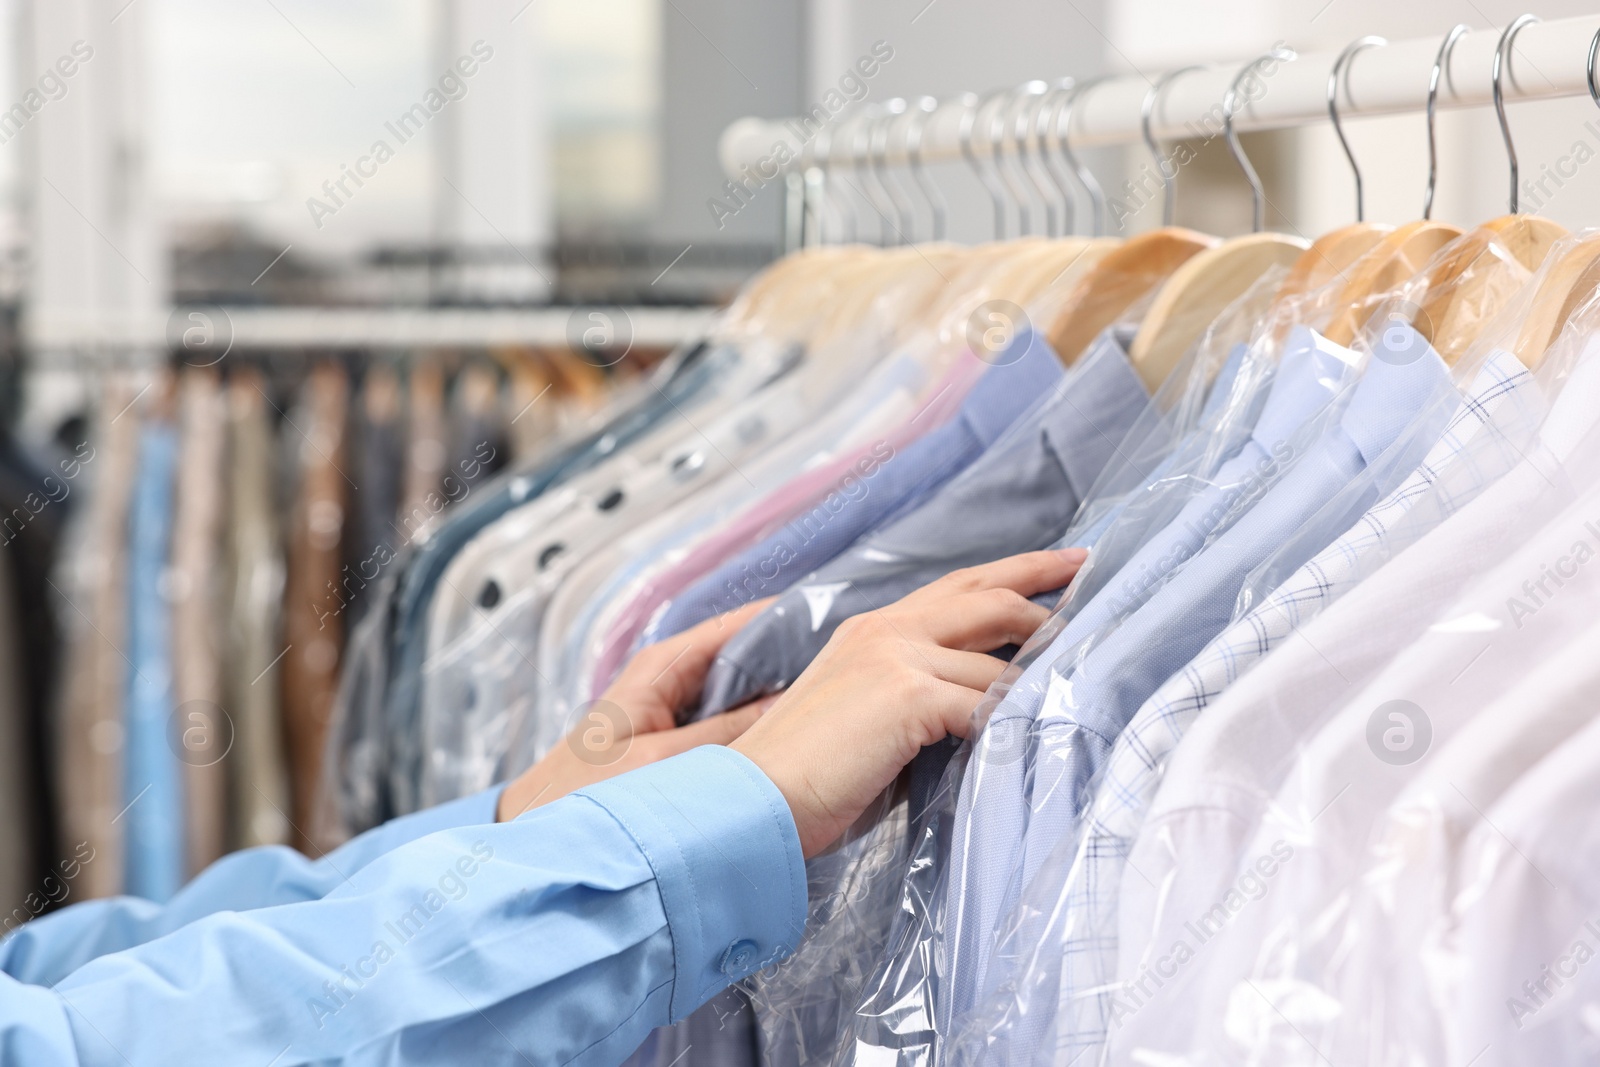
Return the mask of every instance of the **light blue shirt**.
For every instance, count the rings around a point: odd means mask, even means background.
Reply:
[[[1133,552],[1127,563],[1056,632],[1049,647],[1016,680],[990,716],[964,776],[953,827],[946,942],[950,955],[939,997],[941,1018],[947,1023],[977,1002],[985,990],[991,936],[1002,915],[1010,914],[1019,887],[1016,877],[1027,815],[1027,738],[1042,703],[1053,663],[1072,648],[1137,606],[1163,579],[1195,553],[1241,498],[1281,474],[1292,440],[1338,397],[1355,372],[1350,363],[1330,346],[1300,329],[1288,345],[1252,430],[1240,449],[1192,494],[1177,514]]]
[[[1090,789],[1128,719],[1159,686],[1198,654],[1230,621],[1237,594],[1247,574],[1294,536],[1299,544],[1326,547],[1380,495],[1372,484],[1334,510],[1326,507],[1396,446],[1410,458],[1409,471],[1438,440],[1459,401],[1445,364],[1418,337],[1415,351],[1390,351],[1381,345],[1341,416],[1239,520],[1209,544],[1143,605],[1083,653],[1055,663],[1037,723],[1020,883],[1026,887],[1055,853],[1060,875],[1075,853],[1081,815],[1092,795]],[[1033,1034],[1042,1037],[1049,1020],[1035,1017],[1013,1038],[1017,1048],[1027,1047]],[[1023,916],[1015,941],[1026,945],[1036,933],[1031,916]]]
[[[283,848],[248,849],[212,865],[165,906],[127,898],[74,905],[22,927],[0,946],[0,1045],[8,1064],[292,1065],[338,1060],[349,1063],[619,1063],[656,1027],[683,1018],[718,991],[789,954],[802,932],[806,914],[805,868],[791,814],[781,794],[749,760],[727,748],[708,746],[610,780],[502,824],[492,823],[497,793],[485,793],[389,823],[315,862]]]

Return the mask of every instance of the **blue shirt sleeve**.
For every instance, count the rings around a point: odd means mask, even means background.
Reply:
[[[731,749],[707,746],[584,790],[507,823],[446,829],[392,849],[345,876],[321,899],[209,915],[148,943],[94,959],[48,990],[0,978],[0,1049],[28,1064],[302,1064],[330,1060],[358,1063],[512,1062],[614,1064],[626,1057],[654,1027],[683,1018],[724,986],[788,955],[800,937],[806,916],[805,868],[792,818],[783,797],[755,766]]]
[[[140,945],[220,911],[241,911],[319,899],[380,856],[400,846],[441,830],[493,823],[501,787],[490,790],[391,821],[357,837],[316,861],[285,847],[262,847],[236,852],[209,866],[165,904],[128,896],[86,902],[63,909],[19,927],[0,944],[0,972],[27,984],[53,985],[94,958]],[[92,854],[81,862],[96,862]]]

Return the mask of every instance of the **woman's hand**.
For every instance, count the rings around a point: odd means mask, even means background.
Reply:
[[[638,651],[605,693],[581,711],[579,721],[565,740],[505,788],[498,803],[497,820],[503,822],[581,788],[705,744],[728,744],[754,723],[770,700],[758,701],[696,723],[676,728],[677,714],[698,698],[706,675],[724,643],[769,603],[770,597],[709,620],[670,639]]]
[[[851,825],[919,750],[951,734],[965,737],[982,694],[1007,664],[984,653],[1007,644],[1022,644],[1050,614],[1026,598],[1068,584],[1087,554],[1076,549],[1029,553],[953,573],[880,610],[855,616],[843,623],[816,659],[756,723],[739,731],[730,746],[757,763],[789,801],[806,857],[823,850]]]

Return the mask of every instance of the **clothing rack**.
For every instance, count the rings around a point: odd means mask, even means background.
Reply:
[[[584,305],[532,308],[399,308],[223,307],[208,305],[179,305],[168,313],[136,318],[119,316],[96,319],[81,315],[53,320],[31,319],[30,339],[60,352],[112,352],[139,346],[164,351],[172,329],[182,331],[192,310],[208,316],[215,330],[231,338],[233,350],[311,347],[331,349],[450,346],[479,347],[506,345],[563,346],[584,333],[587,312],[598,311],[607,315],[615,335],[630,335],[632,348],[670,348],[703,335],[718,310],[710,307],[677,307]]]
[[[1427,107],[1430,74],[1446,34],[1395,41],[1361,50],[1347,61],[1339,109],[1341,119],[1418,111]],[[1600,26],[1600,15],[1588,15],[1528,24],[1517,32],[1503,78],[1505,102],[1580,96],[1589,91],[1586,79],[1587,44]],[[1238,132],[1276,129],[1328,121],[1328,77],[1343,47],[1299,54],[1261,78],[1264,89],[1241,97],[1233,125]],[[1151,118],[1151,133],[1159,140],[1206,138],[1222,134],[1223,99],[1244,67],[1272,50],[1266,45],[1257,56],[1183,73],[1162,88]],[[1141,110],[1158,72],[1097,80],[1083,92],[1070,124],[1073,148],[1135,143],[1142,138]],[[730,180],[747,179],[766,163],[761,178],[771,180],[775,145],[783,142],[795,157],[784,170],[794,172],[802,160],[799,118],[765,119],[746,117],[729,124],[719,141],[719,161]],[[1486,28],[1462,34],[1450,51],[1438,90],[1437,107],[1451,109],[1492,104],[1491,67],[1503,28]],[[922,130],[920,156],[926,162],[961,159],[961,127],[974,97],[944,100]],[[836,136],[819,148],[815,137],[808,146],[836,163],[848,159],[857,139]],[[904,135],[891,135],[882,150],[888,162],[906,162]],[[841,113],[834,126],[848,125],[854,117],[875,114],[869,106]],[[980,156],[985,155],[983,128],[970,135]]]

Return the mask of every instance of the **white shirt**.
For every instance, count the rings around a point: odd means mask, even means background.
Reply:
[[[1304,737],[1423,631],[1488,560],[1508,555],[1526,532],[1538,528],[1577,495],[1568,475],[1577,464],[1600,468],[1600,442],[1584,441],[1600,416],[1600,361],[1588,358],[1566,384],[1527,459],[1445,523],[1416,541],[1287,641],[1207,708],[1177,749],[1127,862],[1134,876],[1122,879],[1118,924],[1118,980],[1138,994],[1110,1034],[1112,1051],[1167,1044],[1163,1034],[1182,1031],[1196,1011],[1189,981],[1195,968],[1158,988],[1150,973],[1182,943],[1193,950],[1198,939],[1185,924],[1211,910],[1234,886],[1247,845]]]
[[[1317,982],[1343,1007],[1331,1056],[1337,1062],[1372,1047],[1399,1050],[1412,1062],[1467,1062],[1480,1048],[1464,1048],[1440,1006],[1457,1003],[1461,975],[1459,933],[1451,918],[1452,901],[1461,887],[1456,875],[1466,839],[1515,781],[1597,716],[1592,694],[1600,675],[1600,623],[1566,636],[1564,646],[1434,752],[1421,772],[1377,823],[1345,922],[1344,940],[1352,951]]]
[[[1600,1056],[1600,884],[1600,823],[1593,815],[1600,807],[1600,722],[1592,722],[1521,777],[1470,834],[1458,875],[1464,883],[1456,902],[1460,934],[1463,996],[1447,1025],[1461,1035],[1461,1046],[1483,1050],[1474,1067],[1595,1062]]]
[[[1243,865],[1285,842],[1293,851],[1258,902],[1231,918],[1199,964],[1196,1047],[1236,1053],[1244,1043],[1256,1049],[1325,1041],[1338,1017],[1329,991],[1319,986],[1327,966],[1347,949],[1340,937],[1372,828],[1391,801],[1419,776],[1440,748],[1502,694],[1533,674],[1564,640],[1588,627],[1600,609],[1600,565],[1588,566],[1600,558],[1600,482],[1499,564],[1489,567],[1435,622],[1304,743],[1243,854]],[[1413,762],[1395,765],[1376,753],[1419,751]],[[1542,583],[1536,596],[1524,592],[1529,579]],[[1528,599],[1537,604],[1530,615],[1522,608]]]

